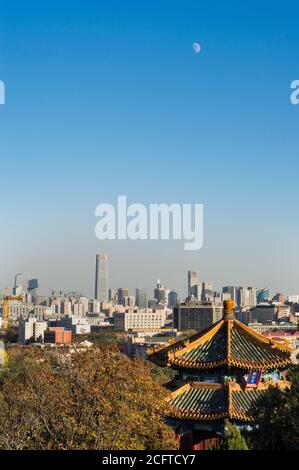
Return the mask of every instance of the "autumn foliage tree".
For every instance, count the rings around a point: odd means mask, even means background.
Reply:
[[[153,380],[148,366],[143,360],[132,360],[123,355],[114,344],[104,348],[92,348],[83,352],[69,353],[55,353],[28,348],[16,348],[11,355],[8,365],[0,372],[0,449],[104,449],[109,450],[162,449],[169,450],[177,447],[173,431],[165,424],[164,415],[168,412],[164,389]]]

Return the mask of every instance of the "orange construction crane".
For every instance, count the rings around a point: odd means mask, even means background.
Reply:
[[[7,330],[8,326],[9,316],[9,302],[12,301],[22,301],[23,299],[23,297],[22,296],[4,295],[2,300],[3,302],[3,321],[2,328],[3,330]]]

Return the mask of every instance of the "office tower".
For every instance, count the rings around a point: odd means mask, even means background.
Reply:
[[[168,307],[172,308],[173,307],[177,305],[178,301],[178,296],[177,292],[173,291],[170,291],[168,297]]]
[[[38,279],[29,279],[28,284],[28,294],[29,292],[32,296],[36,296],[38,293]]]
[[[107,254],[98,254],[100,255],[96,255],[96,261],[95,284],[95,299],[104,302],[106,302],[108,298],[108,283],[107,276]]]
[[[110,288],[108,292],[109,293],[108,298],[109,301],[114,301],[115,299],[116,292],[115,289]]]
[[[141,308],[147,308],[147,293],[145,288],[136,288],[136,306],[137,306]]]
[[[101,302],[97,300],[93,299],[90,303],[90,310],[92,313],[99,314],[101,311]]]
[[[269,299],[270,295],[269,293],[269,289],[267,288],[262,288],[264,289],[257,290],[257,304],[262,303],[267,303]]]
[[[123,300],[123,304],[121,304],[125,307],[135,307],[135,297],[133,296],[124,296]]]
[[[168,304],[168,296],[169,290],[164,288],[163,284],[161,283],[159,279],[158,278],[156,287],[154,290],[154,297],[157,302],[157,304]]]
[[[249,303],[251,309],[257,305],[257,289],[253,287],[248,287],[249,295]]]
[[[242,313],[244,314],[240,316],[240,320],[246,324],[251,323],[260,323],[264,325],[271,325],[276,319],[276,307],[272,305],[262,305],[260,304],[253,308]]]
[[[64,300],[62,303],[61,308],[62,306],[61,310],[64,315],[71,315],[72,311],[72,303],[68,300]]]
[[[223,308],[220,304],[219,306],[213,305],[205,305],[198,303],[192,302],[190,303],[181,304],[173,308],[173,327],[181,331],[192,329],[193,330],[200,331],[214,323],[222,318],[222,312]]]
[[[213,285],[211,282],[203,282],[202,285],[202,291],[201,300],[204,302],[213,302],[214,298],[214,294]]]
[[[192,271],[188,271],[188,297],[194,296],[194,297],[198,298],[198,288],[199,284],[198,275],[196,272]]]
[[[15,282],[13,290],[13,295],[22,295],[26,293],[27,291],[27,283],[25,277],[22,273],[19,273],[15,275]]]
[[[223,294],[229,294],[231,299],[236,303],[237,303],[237,287],[235,286],[224,286],[222,289]]]
[[[237,290],[237,305],[242,308],[249,308],[250,306],[250,295],[248,289],[245,287],[240,286]]]
[[[119,288],[117,291],[117,296],[119,306],[124,304],[124,299],[129,296],[129,293],[128,288]]]

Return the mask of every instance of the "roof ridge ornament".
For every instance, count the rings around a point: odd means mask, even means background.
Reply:
[[[226,321],[230,320],[234,320],[234,301],[231,299],[223,302],[223,320]]]

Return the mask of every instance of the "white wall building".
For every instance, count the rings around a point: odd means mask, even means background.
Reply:
[[[30,317],[25,320],[21,319],[19,321],[19,343],[24,344],[32,338],[36,341],[43,341],[44,337],[44,332],[48,326],[46,321],[39,321],[34,317]]]
[[[136,331],[145,330],[151,330],[160,329],[164,327],[166,322],[168,309],[163,309],[155,311],[152,309],[130,309],[125,312],[116,312],[113,314],[114,320],[114,325],[116,330],[120,330],[125,331],[132,330]]]
[[[63,327],[67,330],[71,330],[73,335],[83,334],[87,334],[91,332],[91,327],[89,323],[87,318],[76,315],[69,315],[71,316],[66,316],[62,317],[60,321],[57,321],[57,326],[59,327]]]

